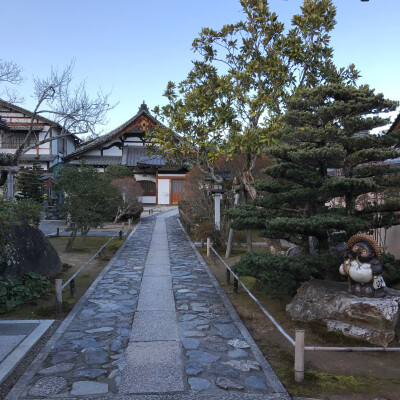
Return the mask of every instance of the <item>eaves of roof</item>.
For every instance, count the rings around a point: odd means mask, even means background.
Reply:
[[[157,125],[165,127],[161,122],[151,115],[145,103],[143,103],[139,109],[138,113],[130,119],[124,123],[108,133],[96,139],[90,141],[78,147],[75,151],[70,153],[63,158],[64,162],[70,160],[88,151],[96,148],[107,142],[117,136],[125,129],[137,119],[142,115],[145,115],[152,121]]]

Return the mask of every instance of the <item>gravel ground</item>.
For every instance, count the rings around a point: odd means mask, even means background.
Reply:
[[[55,321],[49,329],[27,354],[13,372],[0,386],[0,400],[4,399],[25,371],[31,364],[36,357],[54,333],[58,328],[62,321]]]

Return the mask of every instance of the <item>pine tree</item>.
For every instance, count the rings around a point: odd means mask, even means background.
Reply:
[[[43,198],[44,190],[43,185],[44,179],[41,165],[39,156],[34,158],[32,168],[27,168],[21,167],[20,171],[18,175],[18,187],[19,193],[15,196],[18,200],[27,199],[31,199],[40,204],[43,202]]]
[[[275,144],[269,148],[269,155],[275,159],[275,164],[265,170],[267,179],[255,185],[263,194],[250,205],[231,212],[235,227],[241,229],[251,226],[261,228],[261,236],[269,238],[284,238],[298,245],[305,257],[317,254],[326,261],[330,245],[347,239],[358,232],[367,232],[375,228],[386,227],[400,223],[395,212],[400,210],[400,200],[385,195],[388,189],[393,190],[400,188],[400,172],[384,163],[387,159],[399,157],[396,148],[400,143],[400,131],[377,135],[367,134],[371,129],[382,126],[389,121],[378,114],[394,110],[397,103],[384,98],[382,94],[376,94],[367,86],[356,87],[341,85],[327,85],[301,91],[287,103],[287,111],[284,117],[285,127],[274,133]],[[250,268],[252,256],[247,256],[237,270]],[[271,255],[266,255],[262,263],[271,264]],[[286,265],[290,260],[281,261]],[[364,197],[364,204],[359,203]],[[258,265],[261,259],[257,256]]]

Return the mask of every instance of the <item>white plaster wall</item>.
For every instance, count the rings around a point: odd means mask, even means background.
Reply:
[[[170,202],[170,197],[169,193],[170,187],[170,180],[168,179],[159,179],[158,182],[158,204],[169,204]]]
[[[393,226],[387,230],[386,235],[386,252],[390,253],[396,257],[396,258],[400,258],[400,227],[398,224],[397,226]],[[380,230],[382,235],[384,234],[383,229]]]
[[[109,149],[107,149],[103,150],[103,155],[106,156],[122,156],[122,150],[115,146],[114,146]]]
[[[134,174],[134,177],[136,181],[140,181],[145,180],[156,182],[156,178],[154,174]]]
[[[86,155],[91,156],[100,156],[101,154],[100,150],[93,149],[95,150],[92,150],[86,153]]]
[[[142,203],[145,204],[155,204],[156,202],[156,196],[142,196],[141,199]]]

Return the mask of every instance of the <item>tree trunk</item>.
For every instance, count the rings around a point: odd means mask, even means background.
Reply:
[[[230,228],[228,238],[226,251],[225,256],[225,258],[230,258],[231,256],[232,246],[233,242],[234,230],[233,228]],[[239,203],[240,195],[237,191],[235,194],[234,206],[235,206]]]
[[[72,251],[72,247],[76,237],[77,231],[78,230],[73,230],[70,236],[65,249],[65,253],[66,251],[67,253]]]
[[[247,247],[247,251],[250,252],[252,251],[252,231],[249,229],[247,229],[246,232]]]

